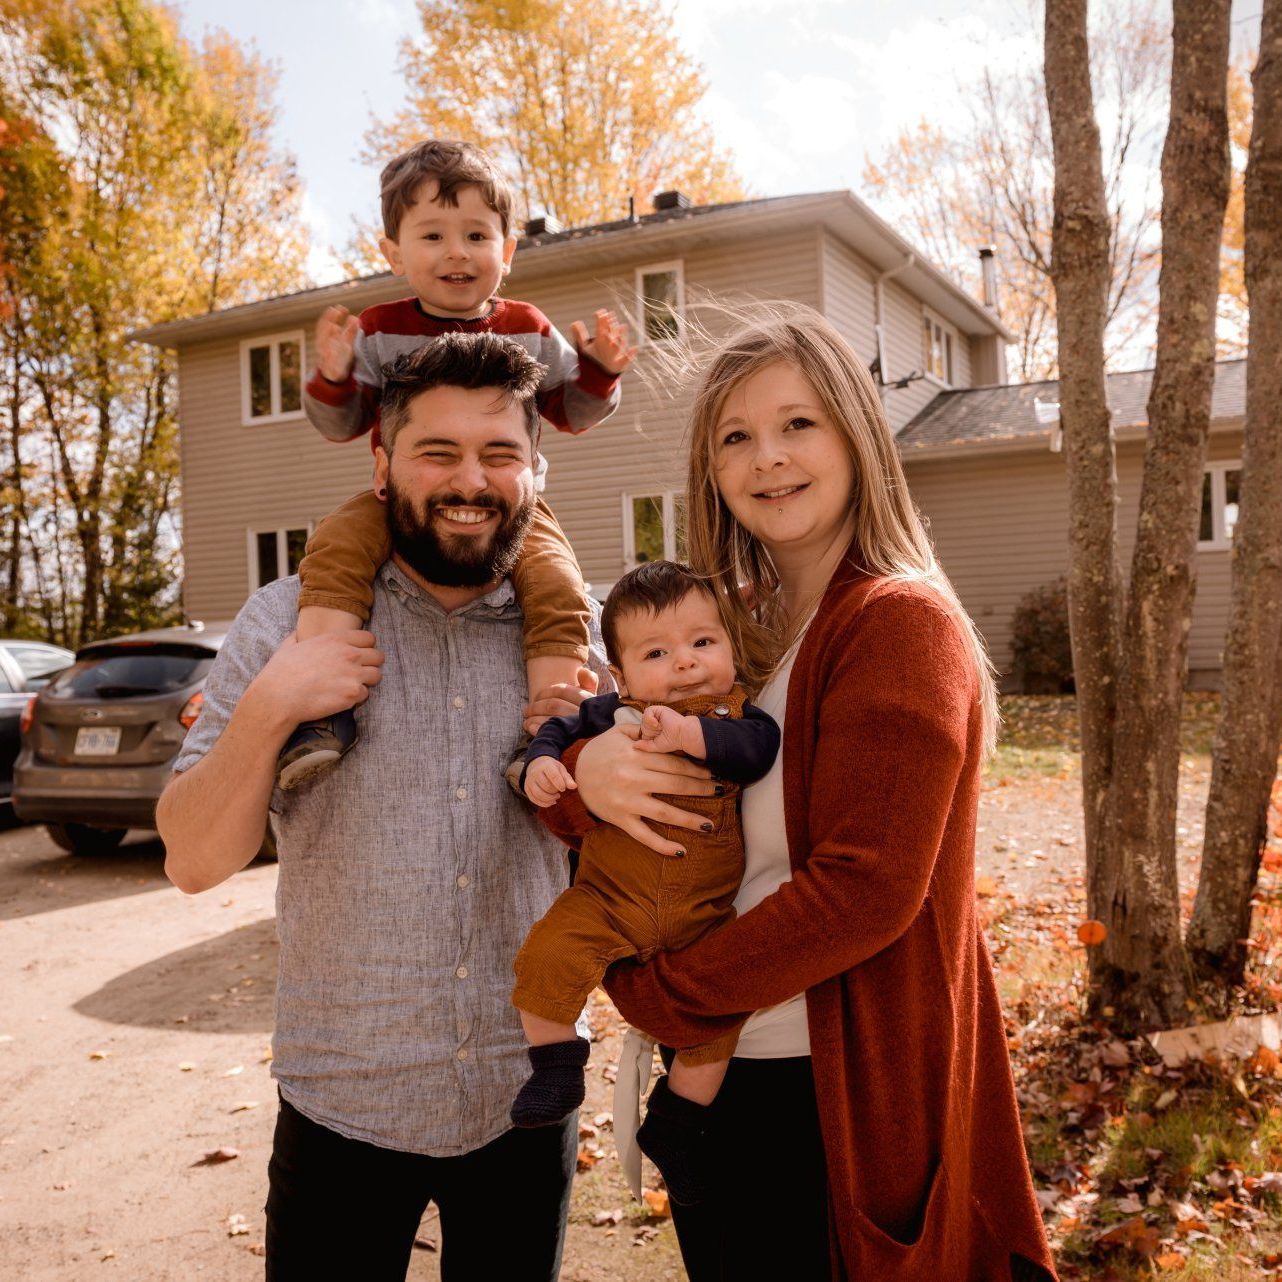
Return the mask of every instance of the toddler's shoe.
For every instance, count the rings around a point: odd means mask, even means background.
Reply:
[[[333,716],[300,724],[287,741],[278,759],[277,786],[286,791],[293,789],[334,765],[356,743],[358,736],[353,709],[348,709]]]
[[[527,1048],[533,1071],[516,1097],[510,1113],[514,1126],[526,1128],[558,1124],[582,1104],[585,1096],[584,1067],[590,1054],[590,1044],[585,1038],[577,1037],[572,1040]]]
[[[710,1187],[708,1122],[710,1107],[678,1096],[670,1089],[668,1076],[664,1075],[657,1082],[648,1099],[646,1116],[637,1132],[637,1146],[654,1164],[664,1179],[672,1201],[679,1205],[695,1205],[706,1198]]]

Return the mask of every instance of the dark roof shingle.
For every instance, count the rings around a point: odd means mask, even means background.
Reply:
[[[897,438],[902,450],[1035,438],[1049,435],[1052,425],[1038,422],[1035,400],[1053,404],[1060,398],[1057,380],[1001,385],[941,392],[902,429]],[[1147,403],[1154,370],[1149,369],[1107,375],[1107,392],[1115,429],[1147,427]],[[1245,359],[1217,362],[1211,414],[1214,420],[1237,419],[1245,414]]]

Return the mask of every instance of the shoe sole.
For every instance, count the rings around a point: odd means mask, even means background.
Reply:
[[[342,753],[335,749],[319,749],[284,765],[280,770],[277,777],[277,786],[283,791],[290,791],[303,783],[333,767],[340,760]]]

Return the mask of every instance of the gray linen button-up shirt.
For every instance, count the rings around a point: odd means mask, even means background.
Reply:
[[[502,778],[519,739],[525,691],[521,616],[510,583],[451,613],[390,562],[379,572],[370,626],[386,656],[382,679],[356,713],[361,739],[339,766],[298,790],[274,797],[272,821],[279,852],[277,911],[280,954],[272,1069],[284,1098],[312,1120],[348,1137],[407,1152],[449,1156],[475,1150],[510,1128],[510,1103],[530,1070],[518,1015],[510,1003],[513,960],[528,930],[569,882],[564,852]],[[232,627],[206,681],[204,706],[175,764],[176,771],[191,768],[216,743],[240,695],[296,624],[298,580],[276,580],[250,597]],[[605,673],[603,655],[592,666]]]

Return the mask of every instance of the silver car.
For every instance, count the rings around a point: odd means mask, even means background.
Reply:
[[[31,698],[24,716],[23,747],[14,768],[13,808],[20,819],[45,823],[54,842],[76,854],[106,853],[119,845],[129,828],[154,829],[156,804],[184,736],[201,709],[203,684],[224,637],[227,625],[195,625],[134,634],[93,643],[78,650],[74,663]]]

